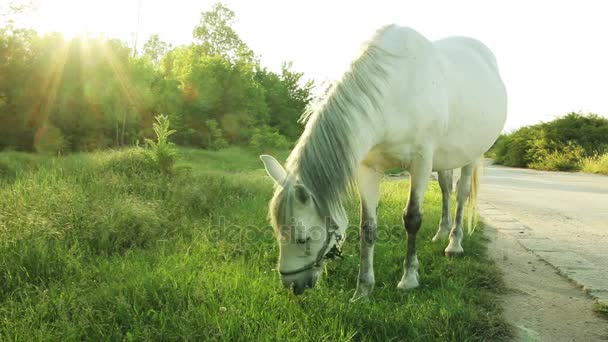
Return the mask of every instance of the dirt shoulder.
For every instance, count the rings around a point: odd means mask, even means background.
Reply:
[[[516,237],[519,232],[515,230],[503,230],[495,224],[486,224],[485,233],[489,240],[489,253],[504,273],[504,279],[508,290],[503,299],[504,314],[507,321],[515,327],[516,341],[608,341],[608,320],[601,317],[593,311],[593,300],[586,295],[570,281],[559,275],[557,270],[535,255],[524,248],[518,241]]]

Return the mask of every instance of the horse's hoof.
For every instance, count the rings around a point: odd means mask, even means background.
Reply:
[[[405,291],[419,287],[419,283],[417,271],[415,274],[407,276],[398,283],[397,288],[403,290],[407,290]]]
[[[351,303],[362,302],[369,302],[370,298],[368,294],[363,294],[356,292],[355,293],[351,299],[350,300]]]
[[[353,302],[366,301],[370,298],[369,297],[373,290],[374,284],[365,284],[362,283],[358,284],[357,288],[353,296],[350,301]]]
[[[461,248],[459,249],[454,249],[450,250],[446,249],[444,252],[446,257],[456,257],[461,256],[464,254],[464,250]]]

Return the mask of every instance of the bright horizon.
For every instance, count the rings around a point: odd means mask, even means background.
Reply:
[[[410,26],[432,40],[454,35],[465,35],[481,40],[495,53],[509,96],[509,111],[505,130],[509,131],[522,126],[549,120],[572,111],[593,112],[608,118],[608,44],[602,44],[608,33],[608,23],[605,19],[606,5],[599,1],[577,1],[577,6],[549,1],[519,2],[464,1],[460,3],[435,1],[329,1],[310,0],[306,2],[225,0],[221,1],[236,13],[237,22],[234,27],[238,34],[261,59],[261,64],[277,72],[283,61],[293,61],[295,70],[304,72],[307,79],[313,79],[317,82],[337,80],[355,56],[360,46],[377,28],[390,23]],[[209,10],[216,0],[195,1],[175,0],[170,3],[149,0],[90,0],[86,1],[64,0],[37,0],[36,10],[17,19],[17,26],[30,27],[42,33],[61,32],[68,38],[83,33],[99,34],[123,40],[132,45],[137,27],[137,7],[141,1],[138,46],[142,46],[150,35],[158,33],[161,39],[175,46],[192,42],[192,29],[199,23],[201,12]]]

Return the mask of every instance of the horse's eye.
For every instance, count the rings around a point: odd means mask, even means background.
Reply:
[[[311,240],[311,238],[309,237],[307,238],[300,238],[296,239],[296,243],[299,244],[304,244]]]

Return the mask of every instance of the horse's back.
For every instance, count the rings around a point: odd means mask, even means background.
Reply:
[[[443,53],[452,54],[456,53],[467,54],[476,54],[480,58],[487,62],[490,66],[497,70],[497,64],[495,56],[487,46],[477,39],[463,36],[454,36],[435,41],[433,43],[437,49]]]
[[[407,167],[416,157],[430,153],[433,160],[433,168],[437,170],[461,167],[475,160],[490,147],[502,130],[506,116],[506,93],[498,72],[496,59],[490,50],[482,43],[474,39],[465,37],[452,37],[432,42],[413,29],[390,24],[378,31],[368,44],[379,48],[392,58],[388,59],[389,76],[383,110],[381,141],[374,147],[366,159],[366,163],[381,168],[397,163]]]

